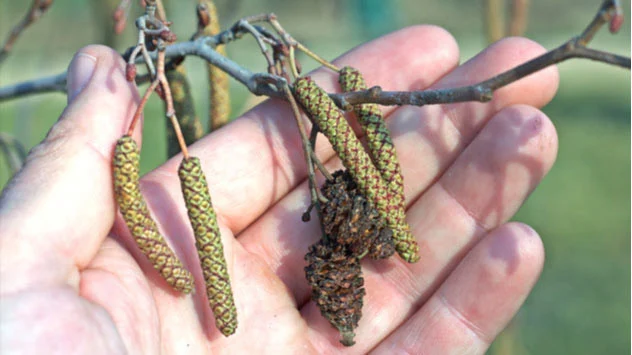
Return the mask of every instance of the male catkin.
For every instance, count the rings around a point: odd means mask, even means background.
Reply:
[[[314,119],[320,130],[329,140],[332,146],[360,188],[361,192],[374,204],[393,232],[393,238],[397,252],[405,260],[409,262],[415,262],[419,260],[418,246],[405,219],[405,212],[401,195],[391,193],[384,183],[383,179],[342,114],[329,97],[326,92],[313,82],[310,77],[303,77],[296,80],[294,87],[296,97],[308,115]]]
[[[231,109],[230,100],[230,83],[228,74],[223,71],[214,65],[207,63],[208,78],[210,86],[209,90],[210,108],[209,130],[212,131],[218,129],[224,125],[229,121]],[[206,36],[213,36],[218,34],[221,30],[216,6],[212,0],[200,0],[201,3],[206,5],[209,16],[209,23],[204,28],[202,33]],[[220,54],[226,56],[226,51],[224,45],[219,45],[214,49]]]
[[[404,201],[403,179],[395,148],[389,131],[383,118],[382,113],[377,104],[360,104],[353,107],[359,122],[363,129],[367,139],[369,153],[387,186],[392,193],[400,195],[401,201]],[[366,90],[367,86],[362,75],[357,69],[349,67],[343,67],[340,72],[339,80],[341,88],[344,92],[349,92]]]
[[[198,253],[202,267],[206,285],[207,294],[210,306],[214,314],[217,328],[226,336],[233,334],[238,326],[237,313],[235,305],[228,272],[220,233],[207,184],[199,159],[194,156],[183,160],[179,168],[178,172],[190,222],[195,235]]]
[[[134,139],[126,135],[117,141],[113,161],[114,191],[117,202],[127,226],[144,255],[149,259],[153,266],[174,289],[187,294],[192,291],[194,282],[191,274],[184,267],[175,255],[159,232],[156,224],[152,218],[139,188],[139,166],[140,156],[138,148]]]

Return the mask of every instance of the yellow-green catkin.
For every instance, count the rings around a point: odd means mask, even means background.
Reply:
[[[180,261],[169,247],[166,241],[158,231],[157,225],[153,220],[139,188],[139,170],[140,152],[134,139],[126,135],[117,141],[113,160],[114,194],[126,224],[134,239],[144,255],[149,259],[153,266],[162,276],[172,288],[180,292],[187,294],[193,290],[194,283],[192,275],[184,267]]]
[[[201,123],[196,115],[192,92],[186,73],[185,67],[181,64],[176,68],[165,73],[171,90],[174,108],[181,130],[182,134],[187,145],[192,144],[203,136],[204,131]],[[176,155],[180,150],[180,146],[174,130],[171,126],[171,121],[167,119],[167,142],[168,158]]]
[[[234,300],[219,228],[207,184],[199,159],[194,156],[183,160],[179,168],[178,172],[190,222],[195,235],[197,248],[204,275],[209,303],[214,315],[217,328],[226,336],[233,334],[238,326],[236,306]]]
[[[226,73],[210,63],[207,66],[208,79],[210,87],[209,90],[210,107],[209,130],[213,131],[228,123],[231,111],[230,88],[229,76]],[[203,28],[203,35],[208,36],[214,36],[220,32],[220,24],[217,9],[213,0],[200,0],[199,3],[206,5],[209,16],[209,24]],[[220,54],[226,56],[225,46],[221,45],[214,49]]]
[[[304,77],[296,80],[294,87],[296,97],[310,117],[314,119],[320,130],[329,140],[344,165],[349,171],[365,196],[374,204],[393,232],[393,238],[397,252],[406,262],[415,262],[419,260],[419,248],[405,219],[405,211],[403,207],[402,195],[391,193],[384,182],[383,179],[342,114],[335,104],[321,88],[308,77]]]
[[[389,131],[383,117],[381,110],[377,104],[362,104],[354,106],[354,111],[361,126],[365,133],[370,154],[375,164],[391,193],[400,195],[400,199],[404,202],[404,188],[400,165],[398,161],[397,154]],[[357,69],[349,67],[343,67],[340,72],[339,80],[341,88],[344,92],[349,92],[365,90],[368,88],[362,75]]]

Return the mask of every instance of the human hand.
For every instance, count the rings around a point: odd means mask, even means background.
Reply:
[[[548,118],[535,108],[546,104],[556,92],[558,76],[552,67],[497,91],[492,102],[419,107],[384,107],[404,173],[407,218],[420,246],[421,261],[409,265],[395,255],[388,260],[362,261],[367,295],[354,347],[343,348],[336,330],[322,317],[311,299],[303,269],[305,252],[320,236],[318,221],[303,223],[300,218],[309,201],[303,152],[288,103],[272,99],[193,145],[189,152],[202,160],[219,220],[238,313],[239,327],[234,335],[225,339],[217,330],[206,301],[202,275],[176,172],[181,157],[173,158],[141,180],[143,193],[166,238],[196,279],[196,294],[185,296],[171,290],[136,247],[117,210],[113,195],[111,165],[114,143],[126,130],[139,99],[135,87],[125,81],[122,59],[114,51],[91,45],[74,58],[69,70],[69,105],[42,144],[32,150],[25,166],[7,186],[0,200],[0,323],[2,327],[0,343],[6,353],[117,354],[286,353],[290,354],[353,353],[483,353],[519,308],[539,276],[544,257],[541,239],[529,226],[508,221],[554,163],[557,146],[555,130]],[[369,85],[379,84],[386,90],[412,90],[454,87],[473,83],[510,68],[543,52],[541,47],[525,39],[513,38],[500,41],[460,67],[457,44],[449,34],[437,27],[419,26],[401,30],[362,46],[341,57],[336,63],[354,66],[364,73]],[[340,166],[329,145],[321,138],[316,151],[332,172]],[[336,76],[327,70],[318,70],[312,77],[328,91],[337,90]]]

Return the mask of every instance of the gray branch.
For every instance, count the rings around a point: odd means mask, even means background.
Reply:
[[[572,58],[582,58],[630,69],[630,58],[614,54],[591,49],[586,46],[601,27],[616,18],[620,13],[619,1],[605,0],[594,18],[581,35],[573,38],[562,45],[536,58],[489,79],[473,85],[462,87],[437,90],[413,91],[383,91],[377,86],[367,90],[347,93],[329,94],[338,106],[347,110],[354,104],[367,103],[376,103],[382,105],[423,105],[472,101],[486,102],[492,99],[493,92],[498,89],[547,67]],[[197,56],[216,66],[245,86],[254,94],[286,99],[282,89],[287,81],[279,76],[266,73],[254,73],[213,50],[218,45],[225,45],[255,30],[261,32],[264,37],[270,35],[257,26],[243,26],[243,19],[229,29],[214,36],[197,38],[190,41],[173,44],[166,48],[166,59],[176,60],[189,56]],[[66,72],[55,76],[48,77],[0,88],[0,102],[25,95],[55,91],[65,91]],[[151,54],[152,61],[156,59],[156,51]],[[128,57],[131,49],[122,56]],[[143,58],[137,58],[137,62],[142,62]]]

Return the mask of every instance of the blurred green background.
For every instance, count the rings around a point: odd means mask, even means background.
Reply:
[[[573,60],[560,64],[561,84],[557,97],[543,110],[553,119],[558,131],[560,148],[556,165],[514,218],[532,225],[542,236],[546,249],[546,261],[542,277],[516,318],[490,349],[491,354],[629,354],[630,347],[630,71],[584,60]],[[264,12],[275,12],[286,29],[309,47],[326,58],[332,59],[362,42],[407,25],[426,23],[440,25],[451,31],[461,47],[462,62],[486,47],[481,1],[382,1],[360,0],[280,1],[218,1],[223,28],[244,16]],[[121,51],[134,41],[133,26],[129,26],[122,36],[112,37],[110,19],[109,0],[98,1],[58,0],[40,22],[25,32],[0,70],[0,85],[63,72],[77,49],[90,43],[109,43]],[[600,0],[562,0],[556,1],[532,0],[527,36],[552,49],[583,29],[600,5]],[[29,149],[41,140],[64,108],[65,96],[57,92],[0,103],[0,130],[14,135]],[[142,170],[147,172],[165,161],[165,124],[160,103],[152,98],[145,119]],[[168,13],[180,38],[187,38],[195,28],[193,13],[195,0],[168,2]],[[266,64],[250,38],[228,46],[229,55],[252,70],[263,71]],[[593,41],[594,48],[630,55],[630,27],[627,23],[620,34],[613,36],[604,29]],[[29,2],[0,0],[0,37],[1,41],[24,12]],[[207,111],[203,64],[192,58],[186,62],[196,93],[198,112]],[[232,82],[233,114],[238,114],[253,102],[244,88]],[[0,157],[0,188],[11,177],[4,161]],[[303,63],[308,70],[316,66],[304,58]],[[625,2],[626,20],[630,19],[629,4]],[[132,7],[132,17],[138,13],[138,7]]]

